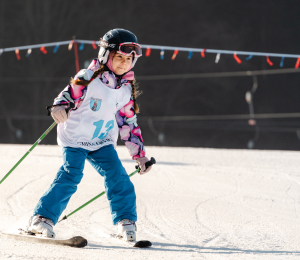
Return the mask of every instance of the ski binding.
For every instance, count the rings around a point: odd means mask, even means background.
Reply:
[[[124,242],[132,246],[132,247],[143,248],[151,247],[152,245],[152,243],[150,241],[146,240],[134,241],[136,240],[127,240],[122,237],[115,234],[111,234],[111,237],[114,238],[115,238]],[[128,231],[126,232],[127,238],[128,238],[132,237],[130,233],[131,232],[133,231]]]

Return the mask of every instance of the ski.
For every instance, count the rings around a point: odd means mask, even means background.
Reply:
[[[124,238],[120,237],[119,237],[115,234],[111,234],[111,237],[119,240],[126,243],[127,244],[133,247],[141,248],[145,248],[153,246],[151,242],[147,240],[133,241],[126,241],[122,239]]]
[[[0,237],[3,238],[9,239],[13,239],[26,242],[40,243],[56,245],[67,246],[80,248],[85,247],[88,243],[86,239],[80,236],[76,236],[68,239],[58,240],[60,239],[46,238],[40,237],[35,235],[34,233],[28,232],[22,229],[19,229],[19,234],[0,233]]]

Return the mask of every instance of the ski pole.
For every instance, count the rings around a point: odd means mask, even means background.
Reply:
[[[58,223],[59,223],[75,213],[83,208],[92,202],[100,197],[106,193],[106,191],[103,191],[98,195],[93,198],[69,214],[64,216]],[[155,159],[152,156],[150,160],[145,164],[146,168],[147,168],[152,165],[156,163]],[[136,171],[135,171],[130,174],[129,173],[129,177],[131,177],[136,174],[136,173],[140,171],[140,170],[139,166],[134,166],[136,167]]]
[[[56,122],[53,122],[52,124],[42,135],[31,147],[23,156],[13,167],[2,179],[0,182],[0,185],[15,169],[27,156],[44,138],[55,126],[56,124]],[[69,111],[69,110],[74,107],[73,103],[70,103],[70,106],[66,109],[67,115]],[[47,108],[48,110],[48,107]]]

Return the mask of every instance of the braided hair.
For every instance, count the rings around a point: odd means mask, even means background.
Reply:
[[[135,113],[139,113],[140,111],[139,106],[136,101],[136,99],[141,93],[142,95],[142,92],[138,90],[138,84],[136,82],[135,78],[130,82],[132,89],[132,94],[134,106],[134,109]]]
[[[93,80],[103,72],[105,71],[105,67],[106,66],[102,65],[101,66],[99,69],[95,70],[93,75],[89,81],[87,80],[82,80],[78,79],[74,80],[75,79],[71,78],[70,83],[73,84],[77,85],[86,86],[90,84]]]

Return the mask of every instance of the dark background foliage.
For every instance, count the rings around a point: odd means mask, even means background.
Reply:
[[[299,54],[299,41],[300,5],[299,1],[286,0],[244,1],[216,1],[212,0],[194,1],[132,1],[90,1],[16,0],[12,1],[2,0],[0,4],[0,48],[19,46],[70,40],[74,35],[78,39],[97,40],[111,28],[125,28],[135,33],[141,44],[231,50]],[[138,122],[146,145],[186,146],[226,148],[247,148],[249,140],[255,139],[255,149],[279,149],[300,150],[300,118],[259,119],[256,126],[250,126],[247,119],[239,120],[185,120],[165,121],[157,117],[170,116],[187,116],[249,114],[249,107],[245,100],[245,93],[252,89],[253,77],[229,77],[165,80],[145,80],[142,76],[239,71],[279,69],[280,58],[270,58],[275,65],[271,68],[264,57],[254,57],[247,62],[244,56],[240,56],[242,63],[238,64],[231,55],[222,54],[219,63],[215,64],[215,54],[207,53],[204,59],[199,53],[194,53],[190,60],[187,52],[179,52],[175,60],[171,60],[173,52],[165,50],[165,58],[160,60],[160,50],[152,50],[150,57],[141,57],[134,69],[142,94],[138,99],[141,109]],[[17,60],[14,52],[4,52],[0,57],[0,143],[21,143],[32,144],[51,124],[51,118],[46,116],[45,106],[52,104],[53,100],[68,83],[69,79],[76,74],[74,52],[67,50],[67,44],[59,47],[57,54],[53,52],[53,47],[46,48],[48,52],[45,56],[39,49],[33,49],[32,54],[26,59],[26,50],[20,51],[21,60]],[[299,73],[257,76],[258,86],[254,96],[254,113],[292,113],[299,112]],[[97,56],[98,50],[94,50],[91,45],[85,45],[85,49],[79,52],[80,68],[85,68],[86,64]],[[56,133],[53,131],[44,139],[43,144],[56,144]],[[284,68],[293,68],[297,60],[286,58]]]

